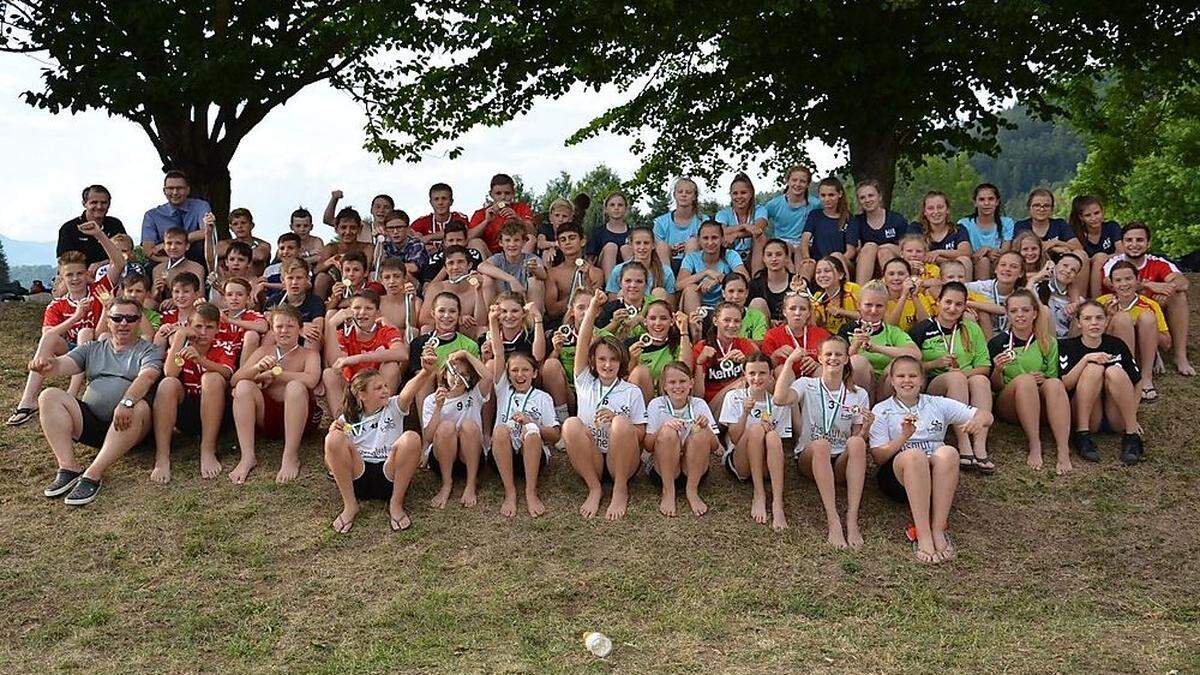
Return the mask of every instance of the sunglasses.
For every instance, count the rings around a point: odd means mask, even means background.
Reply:
[[[108,318],[115,323],[125,323],[130,324],[139,322],[141,318],[139,315],[133,314],[110,314]]]

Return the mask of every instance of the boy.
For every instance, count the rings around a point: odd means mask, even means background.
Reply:
[[[200,283],[198,277],[190,272],[184,272],[176,275],[171,287],[171,299],[174,307],[162,313],[159,328],[154,338],[155,345],[165,350],[171,337],[177,330],[188,325],[199,293]]]
[[[306,261],[310,266],[317,261],[325,245],[322,239],[311,234],[313,222],[311,213],[302,206],[291,213],[289,228],[299,239],[299,257]]]
[[[429,202],[433,212],[418,219],[412,223],[412,230],[424,241],[428,254],[433,254],[443,249],[443,239],[447,226],[452,222],[468,223],[468,217],[464,214],[451,210],[453,203],[453,190],[447,183],[437,183],[429,188]]]
[[[444,253],[446,279],[432,282],[425,287],[424,297],[435,297],[439,294],[446,293],[456,296],[461,303],[460,314],[460,331],[473,339],[478,337],[481,328],[486,322],[486,309],[490,302],[489,294],[494,297],[494,285],[489,277],[472,272],[469,265],[467,249],[461,246],[448,246]],[[421,325],[423,330],[435,325],[432,304],[426,303],[421,309]]]
[[[314,430],[320,422],[321,414],[313,396],[313,390],[321,380],[320,355],[312,350],[298,349],[303,320],[296,308],[283,303],[271,315],[273,345],[260,347],[245,359],[245,364],[234,375],[231,383],[233,403],[232,409],[241,455],[238,465],[228,475],[233,484],[243,484],[257,462],[255,452],[255,434],[260,433],[270,438],[284,438],[284,445],[281,466],[276,478],[277,483],[285,483],[299,474],[299,447],[305,433]]]
[[[447,224],[443,233],[443,241],[444,247],[430,255],[426,264],[421,271],[421,281],[424,283],[445,278],[444,260],[445,250],[451,247],[461,247],[466,250],[470,269],[475,270],[484,261],[484,257],[479,248],[467,246],[467,228],[464,222],[455,221]]]
[[[248,245],[240,241],[228,242],[223,258],[223,267],[219,266],[217,271],[209,275],[209,281],[211,285],[208,299],[222,309],[227,307],[223,294],[227,279],[233,278],[248,279],[257,278],[254,268],[253,258],[254,250]]]
[[[387,258],[382,261],[380,272],[380,280],[385,292],[381,297],[380,311],[383,318],[388,324],[400,330],[410,341],[418,329],[421,302],[416,292],[416,288],[405,273],[405,265],[399,258]]]
[[[394,328],[379,321],[379,296],[370,290],[357,292],[351,300],[350,307],[336,311],[326,323],[327,366],[322,376],[330,412],[335,415],[341,413],[347,386],[356,373],[367,368],[379,369],[387,382],[390,392],[396,393],[402,373],[407,366],[407,350],[401,334]]]
[[[123,232],[111,237],[112,241],[118,248],[125,258],[125,266],[119,277],[124,278],[134,275],[146,276],[149,269],[147,265],[137,259],[134,250],[134,244],[132,238]],[[109,261],[105,261],[92,264],[89,268],[93,271],[93,279],[97,281],[106,276],[110,267]]]
[[[263,274],[263,278],[256,289],[254,295],[260,299],[260,306],[266,307],[275,305],[283,294],[282,271],[283,267],[286,262],[304,257],[303,245],[301,236],[294,232],[288,232],[278,238],[276,247],[278,260],[265,268]]]
[[[251,265],[254,274],[237,274],[237,276],[257,276],[261,273],[271,258],[271,245],[267,241],[254,237],[252,233],[254,226],[253,218],[251,212],[245,208],[238,208],[231,211],[229,217],[229,229],[234,238],[219,241],[217,245],[217,254],[219,258],[224,257],[230,245],[234,243],[242,243],[251,249]]]
[[[428,255],[424,242],[418,238],[413,236],[409,226],[407,214],[401,210],[393,211],[392,216],[384,226],[385,239],[376,245],[374,260],[380,261],[392,258],[400,259],[405,264],[409,274],[416,275],[428,261]],[[376,269],[374,272],[377,278],[381,270]]]
[[[537,252],[548,265],[553,265],[557,256],[557,234],[561,226],[574,220],[576,215],[574,205],[566,199],[558,198],[552,202],[548,210],[548,222],[542,224],[539,228],[537,238]]]
[[[342,256],[351,252],[359,252],[365,257],[373,254],[373,244],[358,241],[363,225],[360,215],[352,208],[347,207],[338,212],[335,221],[335,228],[339,237],[336,241],[325,246],[314,269],[315,274],[314,291],[319,297],[327,298],[331,287],[335,280],[333,275],[338,274]]]
[[[138,333],[142,339],[152,342],[155,334],[161,324],[161,315],[155,310],[143,305],[149,293],[149,283],[143,275],[131,274],[122,279],[120,289],[122,297],[133,299],[142,307],[142,317],[139,323]]]
[[[341,280],[333,284],[330,294],[325,303],[327,313],[349,306],[350,298],[356,293],[363,290],[369,290],[377,294],[382,294],[384,290],[380,284],[367,278],[368,263],[366,258],[361,252],[352,251],[342,255],[339,267],[341,271]]]
[[[603,271],[598,267],[587,262],[582,255],[584,240],[581,228],[578,224],[570,222],[558,226],[557,242],[563,261],[548,271],[545,287],[545,307],[547,316],[561,317],[567,309],[570,294],[577,274],[582,274],[582,287],[587,288],[602,288],[604,282]],[[584,262],[580,266],[577,261]]]
[[[525,226],[527,235],[533,235],[533,211],[527,203],[515,202],[516,192],[515,183],[511,177],[506,174],[496,174],[491,178],[489,195],[491,203],[487,206],[476,211],[472,216],[470,222],[469,239],[482,239],[486,249],[480,252],[497,254],[500,250],[499,243],[500,229],[507,222],[515,219]],[[532,251],[535,242],[531,239],[525,243],[525,250]]]
[[[314,350],[320,355],[324,337],[325,314],[324,305],[318,297],[310,292],[309,266],[302,260],[290,260],[284,264],[282,269],[284,292],[275,304],[267,308],[270,310],[278,306],[289,305],[298,311],[303,322],[300,333],[301,341],[305,348]]]
[[[219,309],[210,303],[200,302],[193,306],[188,324],[173,332],[163,366],[163,377],[154,396],[152,421],[156,448],[155,463],[150,479],[157,483],[168,483],[171,477],[170,460],[172,435],[176,426],[183,435],[200,436],[200,461],[202,478],[214,478],[222,472],[222,466],[216,455],[216,445],[226,405],[226,395],[236,362],[236,355],[228,350],[228,345],[216,342],[220,319]]]
[[[544,283],[546,276],[546,267],[537,256],[523,250],[527,240],[526,226],[518,220],[511,220],[502,227],[500,236],[501,252],[493,255],[478,267],[478,271],[494,280],[497,293],[513,291],[526,294],[526,299],[540,309],[544,309]]]
[[[188,234],[183,228],[173,227],[164,234],[162,250],[167,259],[154,267],[152,281],[152,291],[150,299],[152,308],[157,308],[158,305],[172,289],[174,280],[182,273],[189,273],[198,281],[205,277],[204,266],[186,257],[188,250]]]
[[[67,294],[54,300],[44,309],[42,335],[33,358],[45,357],[53,360],[79,345],[92,340],[107,301],[111,299],[125,263],[125,257],[96,221],[85,221],[78,226],[80,232],[97,240],[109,257],[109,268],[104,277],[91,284],[85,256],[81,251],[66,251],[58,258],[58,275],[65,285]],[[30,370],[20,401],[7,421],[8,426],[18,426],[27,422],[37,411],[37,400],[42,388],[43,379],[40,373]],[[77,312],[82,313],[65,332],[51,334],[50,329],[73,317]],[[67,392],[73,396],[77,394],[83,382],[83,377],[73,376]]]
[[[265,316],[249,307],[251,283],[242,277],[230,277],[224,284],[222,296],[226,303],[221,309],[221,322],[217,343],[227,343],[241,365],[243,355],[251,353],[260,345],[262,337],[267,331],[269,327]]]

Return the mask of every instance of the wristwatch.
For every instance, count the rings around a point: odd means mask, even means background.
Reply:
[[[134,399],[128,398],[123,398],[120,402],[122,406],[126,408],[130,408],[134,407],[135,403]]]

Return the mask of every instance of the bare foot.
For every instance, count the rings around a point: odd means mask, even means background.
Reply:
[[[590,491],[584,503],[580,506],[579,511],[582,516],[587,519],[594,517],[598,510],[602,496],[602,490],[598,488],[596,490]]]
[[[298,458],[292,458],[284,457],[281,462],[281,467],[276,476],[276,482],[279,484],[285,484],[295,480],[298,476],[300,467]]]
[[[707,513],[709,507],[700,497],[697,491],[687,490],[685,495],[693,514],[699,517]]]
[[[1040,450],[1036,451],[1030,451],[1027,458],[1027,462],[1030,467],[1035,470],[1041,470],[1043,466],[1043,459]]]
[[[945,532],[937,532],[933,534],[935,550],[937,555],[934,562],[947,562],[954,559],[956,555],[956,551],[949,533]]]
[[[545,507],[543,503],[536,494],[527,494],[526,497],[527,509],[530,516],[535,518],[539,517],[545,513]]]
[[[347,506],[331,524],[332,529],[340,534],[345,534],[349,532],[353,526],[354,520],[360,508],[357,505],[352,508]]]
[[[857,523],[848,519],[846,527],[846,538],[848,546],[852,549],[857,549],[861,548],[864,542]]]
[[[605,518],[610,521],[615,521],[624,517],[626,513],[628,500],[628,488],[618,488],[614,487],[612,496],[609,507],[606,512]]]
[[[845,536],[844,536],[840,522],[835,525],[831,524],[828,527],[828,531],[827,542],[832,546],[839,549],[846,549],[848,546]]]
[[[1069,458],[1062,458],[1057,461],[1056,474],[1061,476],[1071,472],[1073,469],[1071,462]]]
[[[1196,372],[1185,356],[1182,359],[1178,358],[1175,361],[1176,368],[1179,374],[1183,376],[1194,376]]]
[[[516,510],[516,499],[515,494],[511,495],[505,495],[505,497],[500,508],[500,514],[507,518],[511,518],[515,516]]]
[[[389,505],[390,527],[393,532],[405,530],[411,526],[412,522],[410,518],[404,509],[394,509]]]
[[[238,464],[229,474],[229,478],[232,483],[239,485],[244,484],[249,474],[255,467],[257,462],[255,457],[244,457]]]
[[[446,506],[450,496],[452,485],[450,484],[445,484],[433,498],[431,498],[430,503],[433,508],[442,509]]]
[[[171,478],[171,473],[169,465],[160,465],[156,463],[151,473],[150,478],[151,481],[158,484],[165,484],[169,482]]]
[[[200,457],[201,473],[203,478],[210,479],[220,475],[223,470],[223,466],[217,458],[215,453],[201,451]]]
[[[913,547],[913,553],[917,560],[923,564],[933,564],[938,561],[938,554],[932,547],[928,548],[922,547],[918,545]]]
[[[673,490],[668,492],[664,489],[660,502],[659,510],[662,515],[669,517],[675,517],[677,513],[676,495]]]
[[[460,501],[463,507],[468,508],[472,508],[476,506],[477,500],[476,490],[474,486],[469,485],[465,487]],[[515,504],[514,506],[514,513],[515,511]]]
[[[788,529],[788,524],[782,502],[781,500],[779,503],[773,504],[772,511],[772,530],[779,531]]]
[[[767,512],[765,502],[765,495],[757,493],[753,496],[751,513],[752,517],[756,523],[763,524],[767,523]]]

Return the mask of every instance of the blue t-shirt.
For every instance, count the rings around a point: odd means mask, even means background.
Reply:
[[[1069,224],[1064,220],[1057,218],[1051,218],[1045,236],[1041,237],[1043,242],[1056,239],[1064,243],[1076,238],[1075,235]],[[1026,230],[1032,230],[1032,221],[1029,217],[1015,223],[1014,231],[1014,235]]]
[[[865,214],[857,214],[851,218],[851,227],[855,227],[860,243],[874,243],[878,245],[891,244],[898,244],[900,239],[911,231],[911,226],[905,217],[899,213],[885,210],[885,217],[883,225],[878,229],[874,229],[869,226]]]
[[[702,251],[692,251],[685,255],[681,264],[681,272],[697,273],[709,269],[704,260]],[[717,262],[715,268],[723,275],[730,273],[743,264],[741,258],[738,253],[730,249],[726,249],[724,257]],[[722,300],[722,284],[717,284],[710,290],[702,294],[701,300],[703,305],[711,307],[716,305]]]
[[[1082,239],[1082,243],[1085,253],[1090,257],[1094,256],[1099,253],[1104,253],[1112,256],[1116,253],[1116,244],[1121,241],[1123,233],[1122,228],[1116,221],[1106,221],[1102,223],[1099,239],[1096,243],[1092,243],[1086,234]]]
[[[727,228],[738,226],[737,220],[731,207],[722,209],[716,214],[715,219]],[[734,244],[733,248],[743,254],[742,258],[748,258],[748,254],[752,248],[752,239],[748,237],[737,240]],[[754,206],[752,212],[749,224],[761,219],[765,221],[768,220],[767,210],[762,206]]]
[[[807,203],[794,207],[788,203],[785,193],[770,199],[764,207],[773,226],[773,236],[794,243],[798,242],[805,229],[806,220],[810,211],[821,208],[821,203],[819,199],[813,196],[808,197]]]
[[[974,217],[964,217],[958,221],[959,228],[967,232],[972,251],[977,251],[983,248],[1000,249],[1003,243],[1012,241],[1014,234],[1014,221],[1009,217],[1001,215],[999,226],[994,226],[987,230],[982,230]]]
[[[968,234],[964,228],[958,227],[951,227],[948,234],[941,241],[935,241],[931,238],[927,237],[929,251],[956,250],[961,242],[970,245],[970,239]]]
[[[674,220],[674,211],[669,211],[656,217],[653,222],[653,232],[656,240],[661,241],[672,247],[685,243],[689,240],[697,237],[700,226],[707,218],[702,214],[696,214],[687,225],[680,227]],[[673,255],[673,259],[681,259],[683,254]]]
[[[672,270],[669,265],[664,265],[662,269],[658,274],[654,280],[648,278],[644,295],[650,296],[653,288],[658,280],[661,279],[661,285],[666,293],[671,294],[676,293],[676,279]],[[627,263],[623,262],[616,265],[610,274],[606,282],[606,291],[610,293],[617,293],[620,289],[620,275],[623,268]],[[651,276],[655,276],[652,270],[650,272]]]
[[[845,228],[839,227],[837,219],[826,216],[820,208],[809,212],[804,228],[806,234],[809,234],[811,238],[809,254],[812,259],[816,260],[835,252],[844,253],[848,246],[857,246],[859,242],[858,231],[851,220],[847,221]]]

